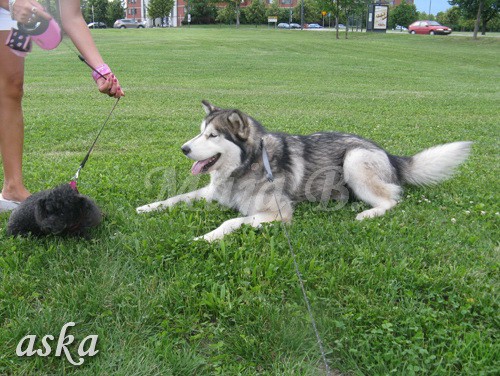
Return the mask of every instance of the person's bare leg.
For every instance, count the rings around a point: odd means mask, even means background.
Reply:
[[[22,104],[24,73],[24,58],[19,57],[11,52],[10,48],[4,45],[3,41],[5,41],[8,35],[9,31],[0,31],[0,147],[4,176],[2,191],[3,198],[16,201],[24,201],[30,194],[24,185],[22,174],[22,162],[24,135],[24,129],[22,108]]]

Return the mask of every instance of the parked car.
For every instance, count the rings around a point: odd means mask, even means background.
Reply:
[[[122,29],[127,28],[144,28],[145,26],[145,22],[140,22],[134,19],[117,19],[112,27]]]
[[[409,30],[405,27],[400,25],[396,25],[396,27],[392,30],[399,31],[407,31]]]
[[[301,25],[297,23],[290,23],[290,25],[289,25],[291,29],[300,29],[301,27]]]
[[[424,34],[437,35],[435,34],[447,35],[451,34],[452,30],[451,28],[442,25],[435,21],[425,20],[421,21],[417,21],[411,24],[408,29],[410,34]]]
[[[279,28],[288,29],[290,28],[290,25],[287,23],[280,23],[276,26]]]
[[[347,27],[343,24],[339,24],[338,27],[340,29],[344,29]]]
[[[87,25],[90,28],[96,28],[100,29],[103,28],[107,28],[107,25],[105,23],[101,22],[92,22]]]
[[[308,24],[307,27],[307,28],[312,29],[319,29],[323,28],[322,26],[316,23],[310,23],[312,24]]]

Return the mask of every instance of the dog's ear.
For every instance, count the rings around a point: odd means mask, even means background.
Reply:
[[[244,115],[240,112],[236,110],[229,115],[228,119],[231,124],[232,124],[233,128],[240,139],[245,141],[247,140],[249,136],[250,128],[245,120],[245,119]]]
[[[220,108],[213,105],[207,101],[206,100],[202,100],[202,105],[207,115],[211,114],[213,112],[221,110]]]

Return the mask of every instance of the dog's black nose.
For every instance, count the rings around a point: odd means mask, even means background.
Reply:
[[[191,150],[189,146],[182,146],[181,149],[184,154],[187,155],[191,152]]]

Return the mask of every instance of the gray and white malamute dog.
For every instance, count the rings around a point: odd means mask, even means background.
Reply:
[[[259,122],[239,110],[218,108],[203,100],[206,116],[201,125],[201,133],[186,143],[181,148],[185,155],[195,161],[191,170],[192,174],[210,173],[211,181],[209,185],[198,190],[136,208],[139,213],[152,211],[170,207],[180,202],[189,202],[202,199],[216,201],[241,212],[245,216],[226,221],[218,228],[199,238],[209,241],[216,240],[246,224],[256,227],[265,222],[281,220],[291,221],[294,204],[301,201],[324,202],[333,199],[345,201],[350,197],[355,197],[373,207],[358,214],[356,219],[361,220],[382,215],[396,205],[401,196],[402,184],[431,185],[450,177],[456,167],[466,159],[470,150],[471,142],[457,142],[436,146],[425,150],[411,157],[402,157],[391,155],[373,142],[354,135],[331,132],[318,133],[307,136],[297,136],[280,133],[268,133]],[[267,153],[274,181],[270,181],[264,165],[263,146]]]

